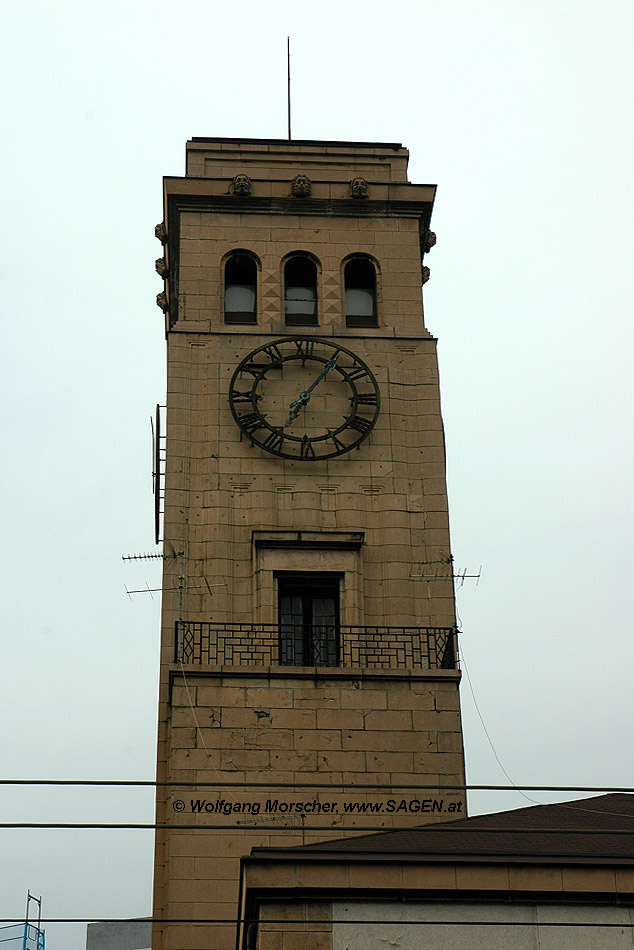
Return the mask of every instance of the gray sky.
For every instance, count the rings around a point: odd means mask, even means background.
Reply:
[[[149,415],[164,396],[164,345],[154,261],[161,251],[152,231],[161,217],[161,177],[184,173],[184,142],[193,135],[285,137],[285,41],[290,31],[293,51],[293,131],[294,137],[402,142],[411,150],[410,179],[440,184],[433,222],[439,241],[427,259],[433,276],[425,288],[426,325],[438,336],[455,566],[483,576],[458,591],[464,655],[481,714],[503,765],[516,783],[634,785],[631,749],[632,405],[634,202],[631,113],[634,7],[624,0],[541,0],[521,5],[504,0],[379,3],[324,2],[313,7],[275,1],[226,5],[111,0],[109,4],[23,0],[4,11],[1,70],[4,74],[1,292],[4,315],[2,517],[4,687],[0,698],[2,775],[11,778],[152,778],[154,774],[159,601],[123,589],[159,585],[154,564],[124,565],[120,555],[153,550]],[[131,916],[150,913],[152,833],[1,831],[0,917],[22,914],[27,888],[43,896],[47,916]],[[0,820],[152,821],[152,795],[145,791],[0,789]],[[463,711],[469,782],[505,784],[463,681]],[[86,927],[47,927],[48,950],[83,948]],[[472,795],[475,813],[527,804],[518,793]],[[567,799],[565,795],[532,795],[538,801]]]

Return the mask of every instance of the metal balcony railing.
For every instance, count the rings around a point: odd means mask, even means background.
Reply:
[[[274,624],[218,623],[178,621],[176,625],[175,648],[175,662],[198,665],[283,666],[321,666],[375,669],[456,669],[458,665],[456,630],[451,627],[402,627],[322,626],[312,627]]]

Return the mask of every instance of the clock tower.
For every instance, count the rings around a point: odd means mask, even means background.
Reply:
[[[421,288],[428,274],[423,259],[436,240],[429,226],[436,187],[407,181],[408,152],[399,144],[196,138],[187,143],[186,176],[164,180],[164,220],[155,230],[165,249],[156,266],[166,285],[157,300],[165,315],[168,352],[166,449],[156,477],[158,535],[164,540],[164,564],[158,758],[157,830],[155,869],[154,950],[227,950],[235,945],[240,858],[256,845],[290,845],[464,815],[464,792],[440,788],[464,784],[454,599],[436,346],[424,322]]]

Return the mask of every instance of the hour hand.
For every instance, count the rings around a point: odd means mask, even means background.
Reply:
[[[305,391],[300,394],[297,400],[293,401],[290,405],[290,413],[288,418],[284,425],[285,428],[290,425],[299,414],[302,408],[307,404],[310,399],[310,391]]]

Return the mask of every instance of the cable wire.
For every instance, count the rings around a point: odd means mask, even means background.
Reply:
[[[402,831],[433,832],[440,834],[502,834],[515,835],[524,834],[531,835],[544,834],[551,835],[614,836],[634,836],[634,830],[618,829],[551,828],[547,827],[465,827],[462,821],[451,820],[447,822],[431,823],[423,826],[405,825],[400,826],[336,825],[304,825],[304,831],[319,831],[323,833],[348,832],[361,833],[374,832],[393,833]],[[60,822],[2,822],[0,829],[97,830],[173,830],[177,831],[192,830],[200,831],[213,830],[237,831],[250,833],[254,831],[289,833],[289,827],[276,827],[269,824],[251,824],[247,827],[243,824],[217,824],[197,823],[193,824],[167,823],[98,823],[80,822],[76,823]],[[289,821],[300,817],[300,813],[280,816]],[[632,819],[632,815],[621,815],[617,817]]]
[[[0,779],[0,786],[51,786],[74,787],[153,787],[194,788],[261,788],[266,789],[289,788],[321,788],[330,790],[344,787],[356,790],[371,789],[406,789],[452,791],[528,791],[588,793],[617,793],[634,794],[634,786],[577,786],[533,785],[467,784],[367,783],[363,784],[331,781],[327,783],[284,781],[255,782],[247,781],[228,782],[190,781],[117,780],[47,779]]]
[[[355,925],[430,926],[452,926],[517,927],[557,927],[611,928],[634,929],[634,923],[629,922],[617,923],[613,922],[565,921],[528,921],[440,920],[384,920],[356,919],[346,920],[337,919],[329,921],[334,925],[348,924]],[[260,920],[256,918],[98,918],[42,918],[38,923],[47,924],[76,923],[80,924],[101,923],[149,923],[166,925],[195,924],[208,926],[222,924],[247,925],[251,923],[280,924],[289,924],[288,918]],[[0,918],[0,924],[25,924],[24,918]],[[326,921],[322,920],[301,920],[300,924],[322,926]]]

